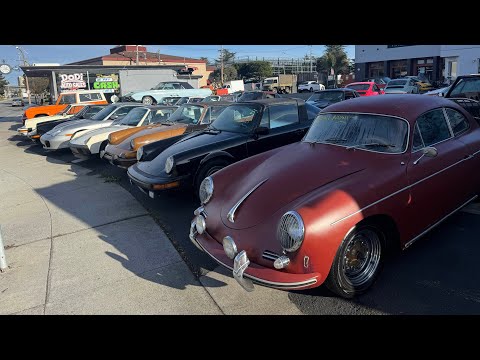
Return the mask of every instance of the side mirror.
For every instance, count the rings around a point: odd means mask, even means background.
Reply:
[[[256,128],[254,132],[257,135],[265,135],[269,133],[269,128],[264,126],[260,126]]]
[[[414,165],[418,164],[418,163],[424,156],[431,157],[436,157],[438,154],[438,152],[436,148],[434,147],[424,147],[426,148],[422,149],[422,155],[417,160],[413,162]]]

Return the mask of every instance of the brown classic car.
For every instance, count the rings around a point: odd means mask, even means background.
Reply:
[[[111,163],[123,168],[127,168],[137,162],[137,150],[144,145],[157,141],[180,136],[188,133],[206,128],[231,102],[219,102],[195,103],[190,103],[180,106],[167,120],[155,125],[139,128],[127,129],[110,134],[105,152],[103,157]]]
[[[190,229],[190,238],[194,244],[222,265],[232,270],[234,278],[247,290],[253,290],[253,282],[280,289],[303,289],[316,287],[324,283],[335,293],[343,297],[350,298],[367,290],[375,281],[387,253],[393,250],[407,248],[431,229],[478,196],[480,189],[480,118],[475,118],[457,103],[443,98],[418,95],[392,95],[358,98],[333,104],[319,113],[302,141],[266,152],[233,164],[206,178],[200,186],[201,207],[196,210]]]

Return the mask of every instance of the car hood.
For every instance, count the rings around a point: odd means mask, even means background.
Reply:
[[[80,136],[71,140],[72,143],[81,144],[85,143],[93,136],[105,134],[103,135],[107,135],[112,132],[129,128],[129,126],[123,125],[113,125],[111,126],[107,126],[99,128],[97,128],[87,132]]]
[[[237,180],[231,181],[236,176],[229,176],[227,180],[232,183],[222,189],[222,194],[229,194],[222,199],[221,219],[225,226],[236,229],[242,229],[251,227],[260,223],[280,209],[300,197],[315,190],[336,182],[360,172],[366,169],[368,158],[363,151],[349,150],[343,147],[321,144],[312,145],[304,142],[299,142],[275,150],[252,170]],[[240,199],[262,181],[264,182],[244,200],[235,213],[235,222],[231,223],[227,218],[228,213]]]
[[[60,130],[62,132],[75,132],[81,130],[89,129],[93,129],[110,126],[113,122],[113,120],[101,121],[88,120],[82,119],[84,120],[75,120],[60,124],[50,131],[54,133]]]
[[[170,156],[174,156],[176,162],[188,161],[189,156],[201,156],[209,153],[217,149],[223,149],[230,146],[235,143],[244,143],[249,135],[237,133],[222,131],[217,132],[205,130],[191,133],[166,149],[152,161],[142,162],[138,163],[138,169],[147,174],[155,176],[159,176],[164,173],[165,161]]]
[[[152,125],[145,127],[140,128],[140,131],[132,134],[128,137],[123,140],[119,145],[119,147],[130,150],[130,143],[133,139],[134,143],[134,147],[133,150],[138,150],[138,148],[144,145],[160,140],[174,136],[184,133],[187,126],[186,124],[177,123],[169,126],[167,125]]]

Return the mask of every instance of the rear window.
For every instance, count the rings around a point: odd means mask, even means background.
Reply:
[[[370,84],[352,84],[354,85],[349,85],[345,87],[350,88],[359,91],[365,91],[369,89],[370,88]]]
[[[97,101],[102,100],[102,97],[100,93],[88,93],[84,94],[79,94],[79,101],[82,102]]]
[[[387,87],[389,87],[397,85],[404,86],[407,82],[407,80],[392,80],[388,83]]]

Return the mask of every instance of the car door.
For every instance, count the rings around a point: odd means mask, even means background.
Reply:
[[[412,238],[437,222],[457,208],[467,200],[469,190],[459,184],[455,179],[460,180],[469,176],[469,168],[468,161],[463,161],[469,157],[468,148],[453,135],[442,108],[438,108],[427,112],[418,118],[413,129],[413,135],[411,156],[407,166],[407,175],[410,186],[410,200],[408,204],[408,211],[411,225],[410,229]],[[427,147],[435,147],[437,155],[433,157],[423,156],[423,150]]]
[[[248,156],[250,156],[301,140],[308,129],[304,123],[299,121],[299,109],[297,103],[290,103],[286,104],[279,104],[271,105],[265,108],[259,126],[268,128],[268,134],[255,135],[247,141],[247,146]]]

